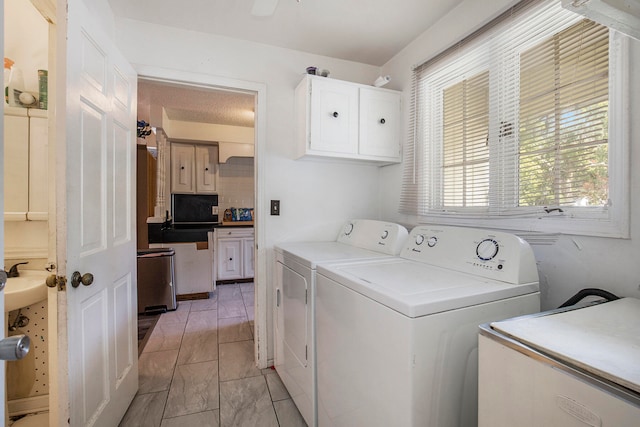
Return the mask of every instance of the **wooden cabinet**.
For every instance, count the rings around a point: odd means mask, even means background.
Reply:
[[[207,194],[216,192],[216,180],[218,160],[218,147],[211,145],[197,145],[191,144],[171,143],[171,189],[172,193],[190,193]]]
[[[41,220],[48,220],[48,212],[49,193],[48,184],[48,126],[47,111],[30,109],[5,107],[4,124],[4,180],[5,184],[4,199],[5,220],[12,221]]]
[[[396,163],[400,162],[400,125],[401,115],[400,92],[393,91],[327,78],[307,75],[296,89],[296,135],[298,146],[297,157],[313,156],[359,160],[382,164]]]
[[[215,262],[216,279],[220,281],[242,279],[249,279],[254,277],[254,229],[251,227],[235,227],[233,228],[217,228],[214,234]]]

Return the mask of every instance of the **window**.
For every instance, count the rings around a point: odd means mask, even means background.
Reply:
[[[441,222],[536,231],[628,237],[628,138],[626,134],[625,81],[627,74],[624,62],[625,37],[561,8],[558,1],[524,1],[451,49],[415,69],[413,85],[410,142],[405,150],[405,167],[401,200],[401,211]]]

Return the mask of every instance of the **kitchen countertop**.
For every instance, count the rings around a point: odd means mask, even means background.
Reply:
[[[173,225],[166,227],[160,223],[155,224],[153,223],[148,224],[149,238],[149,243],[172,243],[191,242],[208,241],[208,232],[214,231],[218,228],[246,228],[255,226],[252,221],[236,221],[231,223],[203,224],[185,224]]]

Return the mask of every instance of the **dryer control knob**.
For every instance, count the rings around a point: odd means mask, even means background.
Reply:
[[[432,236],[428,238],[427,242],[429,247],[433,247],[437,244],[438,240],[437,237],[433,236]]]
[[[389,231],[388,230],[384,230],[382,234],[381,235],[381,239],[386,239],[388,237],[389,233]]]
[[[420,234],[418,235],[416,235],[415,240],[416,245],[421,245],[423,244],[425,239],[424,235]]]

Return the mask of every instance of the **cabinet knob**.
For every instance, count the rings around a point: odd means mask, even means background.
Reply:
[[[210,169],[207,167],[206,166],[205,171],[208,171]]]
[[[339,116],[339,113],[335,111],[332,113],[332,115],[335,119],[336,118]]]
[[[186,168],[183,166],[182,165],[180,169],[183,170]]]
[[[381,124],[385,124],[386,122],[387,121],[383,118],[381,118],[380,121]]]

